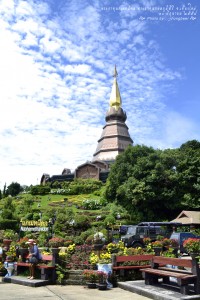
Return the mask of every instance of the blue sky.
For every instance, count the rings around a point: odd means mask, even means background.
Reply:
[[[200,5],[198,0],[129,0],[125,1],[109,0],[42,0],[0,0],[0,36],[1,40],[0,55],[0,88],[1,106],[0,129],[1,142],[0,153],[0,187],[14,181],[27,185],[39,183],[43,173],[60,174],[64,168],[69,168],[73,171],[79,165],[92,159],[105,122],[105,115],[109,105],[109,98],[113,80],[112,76],[115,63],[118,71],[118,82],[122,99],[122,106],[128,115],[127,123],[130,134],[135,144],[143,144],[161,149],[178,147],[183,143],[192,139],[200,140],[200,104],[199,100],[200,90],[199,74],[200,66],[200,35],[199,11]]]

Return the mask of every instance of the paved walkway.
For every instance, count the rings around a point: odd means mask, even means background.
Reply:
[[[115,288],[108,290],[104,291],[100,291],[97,289],[89,289],[85,287],[81,286],[69,286],[51,285],[43,287],[30,287],[16,284],[0,282],[0,299],[3,300],[15,299],[18,300],[43,300],[46,298],[50,300],[61,300],[59,299],[66,300],[84,300],[93,299],[98,300],[109,299],[116,300],[114,299],[125,300],[145,300],[149,299],[149,298],[136,294],[132,292],[126,291],[120,288]]]

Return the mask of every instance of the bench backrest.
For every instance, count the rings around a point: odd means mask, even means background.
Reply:
[[[117,263],[121,263],[129,261],[150,261],[154,255],[153,254],[149,254],[145,255],[146,254],[142,255],[137,255],[121,256],[116,256],[116,258],[115,262]]]
[[[168,265],[172,265],[180,267],[185,267],[192,268],[192,260],[190,259],[188,259],[172,258],[159,256],[155,256],[153,257],[152,258],[152,266],[154,266],[156,264]]]

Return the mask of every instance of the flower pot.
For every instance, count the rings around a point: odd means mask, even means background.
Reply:
[[[93,246],[95,251],[101,250],[103,248],[104,244],[103,243],[101,244],[94,244]]]
[[[13,241],[10,239],[3,239],[3,244],[6,251],[8,251],[11,243]]]
[[[163,247],[154,247],[153,249],[155,253],[156,256],[160,256],[161,251],[162,253]]]
[[[6,269],[2,269],[4,270],[0,270],[0,275],[1,277],[5,276],[7,272]]]
[[[57,255],[59,253],[60,249],[57,247],[52,247],[51,250],[52,254]]]
[[[98,289],[101,290],[107,290],[107,283],[102,283],[98,284]]]
[[[27,254],[28,256],[29,250],[26,248],[19,248],[18,252],[19,250],[19,255],[21,255],[22,262],[25,262],[26,260]]]
[[[192,259],[196,259],[196,256],[197,258],[200,254],[199,253],[191,252],[189,253],[192,258]]]
[[[98,268],[97,264],[93,264],[92,266],[92,270],[98,270]]]
[[[88,288],[93,289],[97,287],[96,284],[97,283],[89,282],[88,281],[87,286]]]

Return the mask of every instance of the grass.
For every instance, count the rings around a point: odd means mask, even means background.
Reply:
[[[55,206],[62,206],[60,205],[68,206],[69,203],[71,203],[71,205],[77,205],[81,206],[82,205],[82,201],[86,199],[97,199],[97,200],[101,197],[91,194],[69,195],[54,195],[50,194],[42,196],[42,195],[37,196],[35,195],[25,194],[21,194],[20,197],[20,199],[15,199],[15,197],[13,202],[16,204],[19,204],[23,202],[23,200],[28,199],[32,200],[34,201],[33,208],[39,208],[42,210],[48,209],[51,203],[55,204]],[[66,201],[64,200],[67,199]],[[3,202],[2,205],[3,207]]]
[[[46,195],[40,195],[22,194],[18,195],[20,196],[14,197],[13,198],[13,203],[17,205],[18,205],[22,204],[25,199],[28,200],[33,200],[32,210],[33,209],[41,209],[39,210],[44,211],[52,207],[58,208],[61,207],[71,207],[75,210],[73,211],[85,212],[87,211],[91,213],[94,212],[94,214],[99,214],[99,210],[83,210],[79,208],[82,204],[83,200],[90,199],[96,199],[97,201],[101,197],[91,194],[69,195],[54,195],[50,194]],[[3,207],[4,200],[3,198],[0,202],[0,209],[4,208]]]

